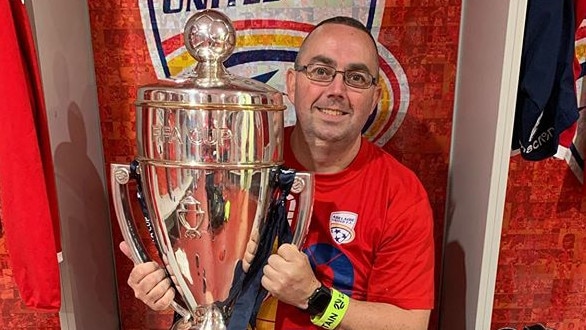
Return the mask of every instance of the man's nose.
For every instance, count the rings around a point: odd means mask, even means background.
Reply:
[[[336,72],[336,73],[333,80],[330,84],[329,89],[331,93],[338,94],[345,93],[346,91],[347,86],[344,80],[344,74],[339,72]]]

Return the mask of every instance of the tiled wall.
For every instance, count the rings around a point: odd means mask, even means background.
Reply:
[[[492,328],[496,329],[506,326],[512,326],[521,329],[524,325],[540,323],[557,330],[586,329],[586,197],[582,186],[563,160],[551,159],[539,162],[523,161],[518,155],[511,159],[503,225],[494,302]]]

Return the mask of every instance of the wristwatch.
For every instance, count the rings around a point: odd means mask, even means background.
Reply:
[[[308,307],[306,310],[311,316],[320,315],[325,311],[329,304],[332,298],[332,294],[330,289],[322,284],[320,287],[315,290],[308,300]]]

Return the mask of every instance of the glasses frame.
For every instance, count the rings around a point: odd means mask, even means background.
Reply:
[[[312,63],[307,65],[295,65],[293,69],[297,72],[303,72],[307,78],[313,81],[324,83],[331,83],[335,78],[337,74],[341,74],[343,78],[344,83],[348,86],[353,88],[362,89],[368,89],[373,86],[377,84],[377,79],[371,74],[367,71],[358,69],[344,70],[345,71],[338,70],[337,71],[335,67],[325,64],[316,63]],[[347,77],[347,73],[351,73],[354,72],[362,72],[370,76],[371,80],[369,85],[365,87],[354,86],[348,83]],[[334,73],[329,80],[320,80],[310,77],[308,70],[308,68],[313,66],[324,67],[332,69]]]

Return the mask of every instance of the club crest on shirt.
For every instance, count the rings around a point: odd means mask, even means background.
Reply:
[[[305,0],[147,0],[138,2],[145,39],[156,76],[161,79],[183,75],[190,72],[197,62],[188,54],[183,42],[183,25],[192,14],[203,9],[213,9],[220,10],[230,18],[237,33],[235,52],[223,64],[233,74],[252,78],[272,86],[279,90],[285,91],[285,74],[292,66],[304,36],[320,21],[335,15],[351,16],[363,22],[371,32],[377,42],[380,63],[379,82],[381,89],[381,100],[363,128],[363,135],[380,146],[385,145],[400,127],[407,112],[410,101],[409,82],[400,62],[379,39],[381,28],[385,28],[383,21],[384,12],[387,7],[384,1],[373,0],[357,2],[348,1],[324,3],[319,1]],[[285,126],[293,125],[296,119],[292,105],[286,97]]]
[[[358,217],[356,213],[345,211],[339,211],[335,212],[332,212],[330,216],[330,231],[333,239],[339,244],[345,244],[349,243],[353,241],[355,237],[355,233],[354,228],[356,224]]]

